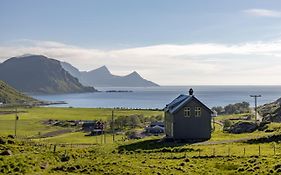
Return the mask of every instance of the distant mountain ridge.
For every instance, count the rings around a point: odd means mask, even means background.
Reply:
[[[69,93],[88,92],[92,92],[97,91],[92,87],[86,87],[81,84],[78,79],[73,76],[63,69],[59,61],[54,59],[48,58],[44,56],[40,55],[26,55],[18,57],[13,57],[7,60],[0,64],[0,80],[2,80],[21,92],[36,93],[49,93],[53,94],[60,93]]]
[[[94,70],[90,71],[80,71],[76,68],[70,64],[65,62],[61,62],[62,67],[67,71],[73,76],[78,78],[80,82],[84,85],[99,87],[146,87],[159,86],[159,85],[151,81],[149,81],[143,78],[135,71],[127,75],[123,76],[114,75],[110,72],[106,66],[103,66]]]

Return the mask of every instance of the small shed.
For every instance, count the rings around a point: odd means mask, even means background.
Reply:
[[[193,91],[191,88],[189,91],[189,95],[184,94],[180,95],[176,98],[164,108],[165,114],[165,133],[167,138],[182,140],[207,140],[211,138],[212,126],[211,127],[212,115],[212,111],[204,104],[193,95]]]

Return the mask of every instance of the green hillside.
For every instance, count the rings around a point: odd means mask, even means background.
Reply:
[[[0,80],[0,103],[28,103],[37,102],[37,100],[30,97],[24,94],[19,92],[4,82]]]

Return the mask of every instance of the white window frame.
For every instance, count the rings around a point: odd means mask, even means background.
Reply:
[[[184,117],[191,117],[191,108],[189,107],[184,107]]]
[[[195,107],[195,116],[197,117],[201,117],[202,112],[201,111],[201,107]]]

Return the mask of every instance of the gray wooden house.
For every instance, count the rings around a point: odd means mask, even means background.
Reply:
[[[193,94],[193,90],[191,88],[189,91],[189,95],[180,95],[170,103],[164,108],[165,114],[165,129],[166,137],[171,139],[188,140],[206,140],[210,139],[211,135],[212,128],[211,124],[212,118],[212,111],[205,105],[196,98]]]

